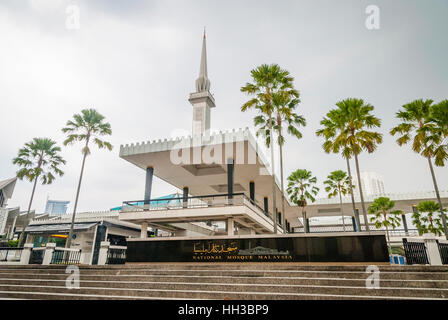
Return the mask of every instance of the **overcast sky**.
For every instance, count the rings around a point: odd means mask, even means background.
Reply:
[[[119,205],[125,200],[142,199],[144,191],[144,171],[118,157],[120,144],[167,138],[176,132],[191,131],[192,108],[187,99],[198,74],[203,28],[207,29],[208,72],[217,107],[212,110],[212,128],[220,130],[252,126],[253,112],[241,113],[239,108],[247,98],[239,90],[249,79],[249,70],[263,63],[277,63],[295,76],[295,85],[301,94],[300,111],[309,122],[300,141],[289,138],[285,147],[285,175],[300,167],[312,170],[321,184],[330,170],[345,169],[345,163],[338,155],[326,155],[321,148],[322,141],[314,135],[320,120],[337,101],[349,97],[361,98],[375,106],[374,112],[382,121],[383,143],[374,154],[361,154],[360,170],[377,172],[385,177],[385,192],[432,191],[433,187],[427,161],[406,147],[399,148],[388,132],[397,122],[393,116],[400,106],[417,98],[430,98],[436,101],[448,98],[448,0],[416,1],[406,0],[286,1],[221,1],[65,0],[0,0],[0,180],[13,177],[18,168],[11,163],[19,148],[34,137],[49,137],[62,144],[64,137],[60,130],[69,119],[83,108],[92,107],[104,115],[113,128],[113,151],[94,150],[87,160],[79,205],[79,211],[102,210]],[[33,207],[40,213],[44,210],[46,197],[73,202],[82,159],[81,144],[63,148],[63,156],[67,161],[64,176],[48,186],[38,186]],[[26,210],[32,187],[28,181],[18,181],[10,206],[20,206]],[[380,30],[369,30],[365,27],[366,7],[373,4],[380,8]],[[68,4],[79,7],[80,29],[66,28],[67,18],[73,11],[66,12]],[[153,189],[153,196],[168,194],[177,189],[156,179]],[[448,190],[448,168],[435,168],[440,190]]]

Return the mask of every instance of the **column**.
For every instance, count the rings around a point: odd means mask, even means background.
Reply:
[[[440,254],[436,240],[437,239],[435,235],[431,233],[427,233],[423,235],[423,236],[426,248],[428,258],[430,265],[437,265],[441,266],[442,262]]]
[[[29,264],[30,256],[33,248],[33,244],[31,243],[27,243],[24,245],[24,249],[22,251],[21,255],[20,264],[23,265]]]
[[[310,233],[310,229],[309,218],[304,219],[306,220],[306,225],[305,223],[306,227],[306,233]]]
[[[147,233],[148,223],[146,222],[142,222],[141,225],[141,237],[142,239],[146,239],[147,237]]]
[[[250,181],[249,185],[250,193],[250,198],[254,204],[255,202],[255,186],[254,181]]]
[[[10,233],[9,237],[6,239],[10,239],[10,240],[14,239],[14,236],[16,224],[17,219],[19,215],[19,213],[16,213],[18,214],[14,217],[13,224],[11,226]]]
[[[356,218],[354,216],[350,217],[352,218],[353,231],[356,232],[357,230]]]
[[[406,216],[407,215],[403,214],[400,216],[402,217],[403,225],[405,231],[405,235],[407,236],[409,235],[407,223]]]
[[[228,236],[233,236],[234,234],[234,219],[232,218],[228,218],[227,221],[227,230]]]
[[[229,203],[231,203],[231,199],[233,199],[234,175],[234,160],[230,158],[228,159],[227,160],[227,179],[228,191],[228,195]]]
[[[188,206],[188,200],[189,188],[186,186],[184,186],[183,189],[183,208],[187,208]]]
[[[153,176],[154,171],[153,167],[148,166],[146,170],[145,190],[144,197],[145,203],[144,203],[146,208],[149,209],[149,200],[151,199],[151,195]]]
[[[269,216],[269,208],[268,201],[268,197],[264,197],[264,211],[266,216]]]
[[[107,261],[108,252],[109,250],[110,242],[106,241],[102,241],[100,245],[100,248],[98,260],[98,265],[106,265]]]
[[[50,265],[53,257],[54,252],[56,245],[56,243],[48,243],[47,242],[46,247],[44,254],[42,265]]]

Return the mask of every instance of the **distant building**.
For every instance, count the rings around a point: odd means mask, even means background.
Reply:
[[[59,215],[66,214],[67,212],[67,207],[70,202],[71,201],[69,201],[48,200],[47,200],[46,204],[45,211],[46,214],[55,215]]]
[[[361,172],[360,176],[361,180],[361,185],[364,196],[375,195],[385,195],[384,181],[384,177],[374,172]],[[356,175],[354,175],[353,180],[355,187],[354,194],[359,197],[359,189],[358,180]]]

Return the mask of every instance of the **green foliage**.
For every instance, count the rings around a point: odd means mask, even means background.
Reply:
[[[425,100],[419,99],[402,106],[402,109],[397,112],[396,117],[402,122],[390,130],[390,134],[394,136],[398,136],[397,140],[398,145],[402,146],[411,142],[413,151],[427,158],[434,158],[436,166],[444,166],[447,159],[448,161],[448,148],[446,139],[448,135],[448,126],[446,122],[448,118],[448,101],[445,100],[436,105],[433,104],[433,100]]]
[[[350,181],[347,173],[341,170],[337,170],[332,172],[327,176],[327,180],[324,181],[325,186],[326,184],[325,190],[328,194],[328,197],[331,198],[339,195],[344,196],[350,193]]]
[[[399,246],[401,247],[391,247],[390,250],[390,254],[397,254],[403,256],[405,256],[405,252],[403,247]]]
[[[413,220],[413,224],[416,225],[420,235],[427,233],[433,233],[439,236],[443,234],[444,230],[440,214],[440,207],[436,202],[428,200],[429,201],[423,201],[418,204],[416,208],[417,209],[412,216]]]
[[[383,227],[395,229],[396,227],[400,226],[401,222],[401,214],[404,213],[400,210],[391,210],[395,207],[395,202],[386,197],[380,197],[375,199],[368,209],[368,212],[373,215],[370,219],[374,224],[377,229]]]
[[[351,158],[352,155],[358,155],[363,149],[371,153],[375,151],[377,147],[382,141],[382,134],[367,129],[381,127],[381,120],[370,113],[375,109],[372,105],[366,103],[361,99],[349,98],[335,104],[338,108],[330,110],[321,122],[323,128],[316,131],[316,136],[322,136],[325,140],[322,146],[326,153],[341,153],[346,158]]]
[[[17,172],[17,177],[21,180],[25,178],[32,182],[40,177],[42,184],[51,184],[55,178],[55,174],[61,176],[65,173],[58,167],[66,162],[59,154],[61,150],[60,147],[56,146],[56,142],[48,138],[35,138],[30,142],[26,143],[18,152],[18,156],[13,159],[13,164],[23,167]]]
[[[318,182],[316,176],[312,176],[312,172],[305,169],[298,169],[292,173],[287,179],[288,181],[287,192],[289,195],[292,202],[303,208],[307,205],[307,200],[314,202],[317,194],[320,189],[314,185]]]
[[[8,247],[18,247],[19,241],[20,240],[9,240],[8,243]]]
[[[69,120],[66,125],[62,130],[62,132],[68,134],[66,139],[63,143],[65,146],[70,145],[78,141],[85,141],[85,146],[82,150],[83,154],[86,155],[90,154],[89,142],[93,142],[99,149],[104,148],[108,149],[110,151],[113,147],[110,143],[99,139],[99,137],[112,134],[112,132],[110,124],[103,121],[106,118],[94,109],[83,109],[80,114],[76,114],[73,116],[73,120]]]

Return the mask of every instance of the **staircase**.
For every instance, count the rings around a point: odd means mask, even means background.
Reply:
[[[65,272],[65,266],[18,265],[0,265],[0,299],[228,299],[232,300],[241,299],[379,299],[448,299],[448,267],[412,266],[394,266],[386,265],[380,266],[380,289],[366,289],[366,265],[309,265],[289,263],[254,264],[250,263],[176,263],[169,264],[161,263],[153,264],[138,264],[115,266],[80,266],[80,289],[66,289],[66,280],[70,275]]]

